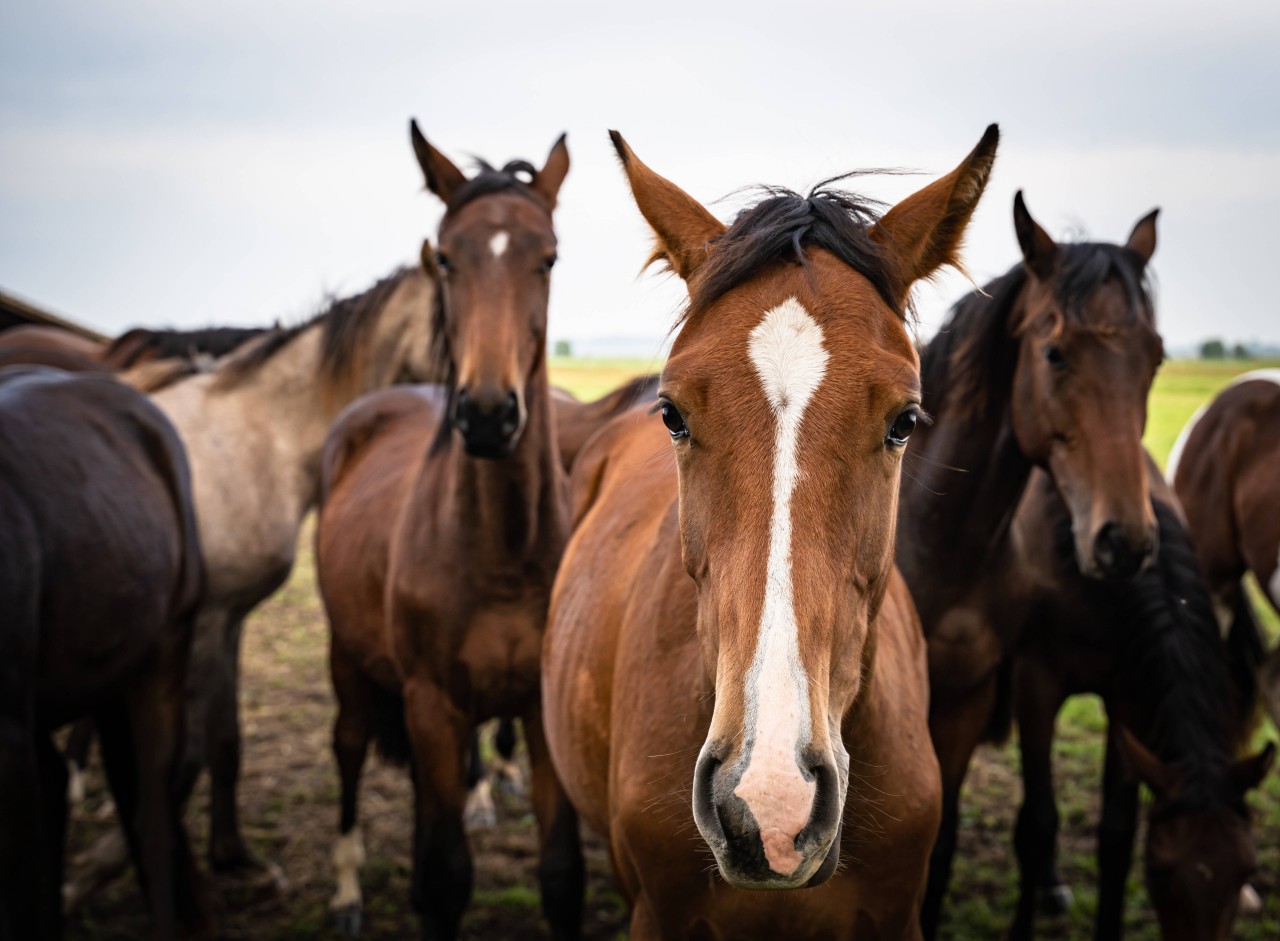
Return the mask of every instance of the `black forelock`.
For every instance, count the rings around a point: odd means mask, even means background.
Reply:
[[[716,242],[702,272],[691,287],[689,312],[705,309],[728,292],[768,267],[788,262],[808,269],[806,248],[824,249],[870,281],[880,296],[900,318],[906,319],[901,298],[896,297],[891,268],[882,250],[870,237],[871,228],[879,219],[884,204],[832,187],[851,173],[822,182],[807,197],[781,187],[759,187],[765,198],[741,212]]]
[[[516,159],[509,161],[499,170],[482,159],[476,158],[478,173],[463,184],[454,192],[446,205],[446,214],[453,214],[469,203],[483,196],[503,192],[511,192],[525,197],[547,209],[546,200],[532,188],[531,184],[537,173],[536,169],[528,160]],[[527,175],[527,179],[522,178],[521,174]]]
[[[1110,243],[1080,242],[1059,244],[1059,273],[1055,281],[1055,296],[1068,319],[1080,312],[1090,296],[1104,284],[1113,279],[1118,281],[1125,291],[1131,313],[1153,320],[1153,308],[1145,266],[1132,250]]]

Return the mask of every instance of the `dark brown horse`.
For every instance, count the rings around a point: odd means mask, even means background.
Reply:
[[[1117,941],[1123,934],[1125,889],[1138,825],[1138,780],[1155,794],[1146,836],[1146,883],[1165,940],[1225,941],[1230,934],[1241,890],[1257,861],[1244,794],[1259,783],[1274,756],[1274,745],[1254,757],[1235,760],[1252,726],[1253,698],[1236,694],[1231,677],[1257,640],[1252,630],[1237,629],[1223,642],[1191,541],[1174,500],[1153,462],[1147,465],[1161,548],[1157,560],[1128,583],[1084,578],[1074,561],[1070,517],[1052,480],[1040,471],[1033,478],[1015,518],[1013,537],[1036,580],[1036,599],[1017,656],[1014,682],[1025,797],[1017,821],[1015,844],[1022,883],[1011,939],[1031,939],[1040,887],[1061,887],[1054,862],[1057,823],[1051,757],[1056,716],[1067,696],[1097,692],[1105,704],[1109,723],[1098,839],[1098,900],[1095,939]]]
[[[684,191],[646,167],[615,132],[614,141],[637,204],[657,236],[657,253],[687,282],[691,299],[661,378],[659,421],[631,411],[593,437],[574,465],[575,531],[556,582],[543,659],[547,733],[557,768],[578,809],[609,841],[616,880],[632,906],[632,941],[686,938],[919,938],[918,907],[940,808],[939,772],[927,739],[924,643],[910,598],[893,564],[893,531],[902,454],[920,417],[917,358],[904,315],[912,283],[951,262],[992,168],[998,135],[994,125],[957,169],[877,218],[851,195],[822,187],[807,197],[777,190],[726,227]],[[825,891],[743,891],[793,890],[830,881]]]
[[[1240,581],[1245,572],[1252,572],[1273,606],[1280,613],[1280,495],[1280,369],[1252,371],[1238,377],[1186,424],[1170,456],[1168,475],[1186,511],[1188,521],[1224,630],[1232,618],[1248,617],[1248,600]],[[1280,727],[1280,647],[1269,657],[1258,678],[1263,700],[1276,724]]]
[[[213,327],[188,330],[133,328],[109,343],[88,338],[62,328],[39,325],[23,325],[0,332],[0,364],[26,363],[55,366],[70,371],[113,371],[129,369],[151,361],[176,358],[193,359],[201,355],[214,358],[223,356],[264,332],[266,328]]]
[[[45,939],[61,937],[62,863],[66,813],[66,772],[49,734],[60,725],[89,714],[96,720],[113,795],[150,905],[156,938],[174,937],[179,915],[193,923],[201,920],[196,874],[174,790],[182,726],[183,682],[193,616],[202,588],[203,574],[186,458],[178,437],[160,412],[137,392],[112,380],[17,366],[0,372],[0,847],[0,938]]]
[[[959,794],[972,753],[982,740],[1002,737],[1008,729],[1010,662],[1030,604],[1019,547],[1010,539],[1010,524],[1034,467],[1047,468],[1070,510],[1077,567],[1089,577],[1129,578],[1156,554],[1157,531],[1148,493],[1141,442],[1149,388],[1163,352],[1143,274],[1155,247],[1155,212],[1138,221],[1125,247],[1099,243],[1057,244],[1032,220],[1019,193],[1014,203],[1014,224],[1023,253],[1022,264],[959,303],[923,355],[925,406],[936,418],[909,457],[898,527],[898,560],[918,607],[929,643],[931,735],[943,770],[944,811],[922,918],[927,938],[935,935],[955,845]]]
[[[414,124],[413,143],[429,188],[447,204],[432,265],[439,283],[434,333],[446,386],[402,388],[365,397],[336,423],[326,444],[317,543],[318,576],[331,630],[331,671],[339,708],[333,743],[342,783],[340,834],[333,855],[339,888],[330,905],[349,931],[359,930],[361,903],[358,874],[365,853],[356,821],[358,784],[369,741],[375,735],[386,755],[412,761],[415,798],[412,899],[425,938],[453,938],[471,893],[472,864],[463,823],[469,748],[476,723],[495,716],[521,717],[530,753],[533,801],[542,849],[539,873],[545,912],[557,937],[577,937],[580,928],[584,872],[575,817],[548,761],[540,714],[539,657],[551,585],[568,532],[566,480],[557,448],[545,348],[549,279],[557,248],[551,216],[570,161],[562,136],[539,171],[519,160],[468,179],[421,135]]]
[[[600,398],[589,402],[582,402],[563,390],[553,389],[557,441],[565,469],[570,470],[578,454],[591,436],[613,418],[635,407],[653,405],[661,376],[653,374],[634,377]]]

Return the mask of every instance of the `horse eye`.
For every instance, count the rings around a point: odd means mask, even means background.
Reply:
[[[443,252],[436,252],[434,256],[435,263],[441,272],[448,272],[450,269],[450,263],[448,258]]]
[[[663,402],[660,409],[663,422],[673,439],[679,439],[688,437],[690,433],[684,419],[674,405],[668,402]]]
[[[1066,357],[1059,346],[1052,344],[1048,344],[1044,349],[1044,356],[1047,362],[1055,369],[1064,369],[1067,364]]]
[[[906,444],[907,440],[915,429],[919,420],[919,414],[916,409],[912,408],[901,412],[893,422],[886,437],[886,443],[892,446],[900,447]]]
[[[550,272],[558,260],[558,256],[553,254],[547,257],[544,261],[541,267],[541,271],[545,274]]]

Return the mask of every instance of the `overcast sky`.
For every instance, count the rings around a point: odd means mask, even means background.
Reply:
[[[617,127],[647,163],[707,203],[749,183],[766,182],[801,188],[857,166],[898,166],[927,175],[859,181],[868,194],[894,200],[957,164],[992,120],[1003,130],[995,174],[970,230],[966,260],[979,282],[1002,272],[1018,260],[1011,219],[1012,195],[1022,187],[1033,215],[1054,235],[1123,241],[1139,216],[1161,206],[1155,269],[1162,329],[1171,345],[1186,345],[1209,335],[1280,340],[1274,267],[1280,245],[1280,4],[1272,0],[1032,3],[893,2],[828,4],[735,2],[559,3],[340,3],[329,0],[114,1],[6,0],[0,7],[0,287],[111,333],[137,323],[175,325],[288,321],[313,313],[328,292],[353,292],[415,256],[422,238],[433,234],[441,208],[423,186],[408,140],[407,119],[415,115],[430,140],[462,165],[474,153],[499,164],[519,155],[540,164],[558,133],[566,130],[573,163],[556,216],[561,261],[553,278],[552,337],[661,336],[683,294],[679,282],[638,273],[649,239],[615,162],[605,130]],[[950,276],[920,295],[925,333],[931,333],[966,282]],[[735,202],[710,207],[728,217]]]

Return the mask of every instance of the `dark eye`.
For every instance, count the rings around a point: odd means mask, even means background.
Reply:
[[[690,433],[683,417],[673,404],[669,402],[661,402],[660,411],[663,422],[673,439],[687,438]]]
[[[443,252],[436,252],[434,258],[435,264],[441,273],[447,273],[451,267],[448,257]]]
[[[886,443],[891,446],[900,447],[906,444],[908,439],[917,426],[919,419],[919,413],[917,409],[911,408],[904,411],[897,416],[890,427],[886,437]]]
[[[1067,364],[1066,358],[1061,348],[1054,344],[1049,344],[1044,349],[1044,356],[1047,362],[1055,369],[1061,370],[1065,368]]]
[[[551,270],[557,262],[558,258],[555,254],[549,256],[545,259],[540,267],[540,271],[544,274],[549,274]]]

